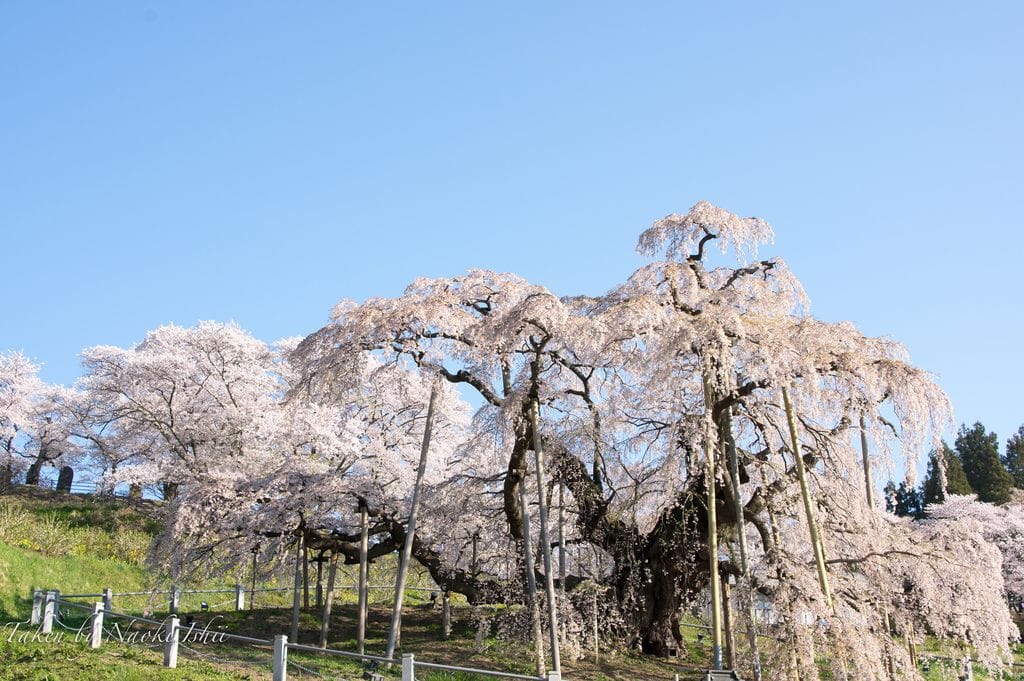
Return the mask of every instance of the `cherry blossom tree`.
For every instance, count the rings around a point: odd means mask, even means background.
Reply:
[[[17,441],[27,428],[35,408],[35,403],[44,386],[37,376],[39,368],[20,353],[10,352],[0,354],[0,446],[3,458],[2,471],[0,475],[0,488],[10,484],[15,470],[20,469],[22,462],[18,448],[21,443]]]
[[[69,405],[79,397],[74,390],[45,383],[38,378],[38,367],[19,353],[0,354],[0,450],[4,459],[0,475],[0,486],[9,485],[15,472],[25,471],[25,484],[39,485],[44,466],[76,460],[81,451],[70,430]]]
[[[1006,592],[1015,596],[1018,600],[1024,598],[1024,507],[1012,502],[1001,506],[978,501],[975,495],[950,495],[943,503],[926,507],[927,517],[939,520],[958,520],[971,524],[983,534],[986,540],[998,548],[1002,556],[1002,569],[1004,585]]]
[[[897,342],[862,335],[852,324],[815,320],[801,284],[779,258],[757,259],[758,248],[774,238],[770,225],[700,202],[685,214],[666,216],[640,235],[639,250],[652,259],[606,295],[563,297],[514,275],[478,270],[450,278],[416,279],[400,297],[338,303],[329,324],[309,337],[267,346],[230,323],[160,328],[132,349],[101,347],[87,351],[77,432],[103,453],[116,480],[168,485],[170,524],[156,552],[171,570],[237,571],[250,554],[273,566],[311,550],[354,564],[360,557],[360,506],[370,508],[371,561],[403,546],[431,389],[441,381],[411,554],[443,588],[465,594],[472,603],[530,604],[509,610],[508,622],[541,641],[542,612],[532,583],[543,583],[552,569],[531,562],[553,543],[535,532],[556,497],[567,522],[558,547],[567,557],[557,612],[572,633],[598,612],[589,593],[602,592],[603,634],[661,656],[682,645],[680,612],[711,601],[716,643],[720,643],[719,610],[732,606],[732,623],[755,643],[755,606],[776,622],[776,644],[731,650],[734,665],[780,677],[816,678],[815,650],[829,660],[831,678],[886,677],[912,668],[913,646],[925,633],[970,645],[989,665],[1000,665],[1014,636],[1003,588],[1019,589],[1005,546],[1018,544],[1014,522],[940,509],[920,524],[889,517],[872,503],[872,468],[913,470],[950,422],[948,398]],[[550,474],[540,476],[533,450],[543,450]],[[719,583],[731,576],[737,580],[730,600]]]
[[[491,562],[489,575],[467,570],[466,538],[482,531],[494,556],[524,541],[522,502],[534,432],[528,415],[533,403],[541,405],[540,434],[555,470],[553,484],[564,485],[574,520],[566,541],[597,552],[600,581],[612,589],[617,611],[610,629],[649,652],[663,654],[681,641],[677,618],[682,606],[707,591],[713,573],[739,574],[746,599],[767,598],[783,616],[791,651],[814,641],[802,627],[803,612],[815,615],[829,634],[823,644],[841,649],[856,620],[859,644],[835,660],[853,665],[890,645],[891,634],[863,612],[911,607],[887,577],[906,556],[872,544],[876,535],[895,545],[907,540],[905,528],[889,528],[879,511],[865,502],[863,453],[851,442],[862,417],[876,465],[913,467],[922,448],[932,444],[948,421],[949,402],[927,373],[913,367],[897,342],[863,336],[850,324],[828,324],[809,317],[802,287],[780,259],[752,260],[758,244],[771,239],[771,229],[763,220],[741,218],[701,202],[687,214],[667,216],[640,237],[641,252],[666,258],[645,266],[607,296],[561,298],[514,275],[475,270],[454,278],[417,280],[398,298],[339,304],[331,324],[305,340],[295,352],[309,386],[344,381],[354,363],[372,358],[427,377],[438,375],[470,397],[477,410],[458,454],[463,471],[436,486],[450,503],[435,508],[447,514],[446,531],[425,538],[415,554],[444,586],[477,598],[500,593],[487,585],[522,575],[522,558]],[[983,636],[979,623],[954,627],[953,620],[978,616],[930,606],[930,614],[915,611],[919,628],[969,638],[995,658],[1010,636],[1002,624]],[[976,573],[947,571],[949,588],[971,589],[986,605],[999,606]],[[713,245],[738,259],[735,266],[711,267]],[[954,528],[960,546],[978,546],[985,541]],[[583,582],[582,560],[576,559],[566,584]],[[725,541],[712,555],[707,551],[712,527]],[[941,530],[935,530],[936,561],[946,560]],[[878,581],[872,588],[861,588],[869,563]],[[717,522],[709,523],[707,500],[713,490]],[[919,605],[927,602],[927,580],[921,579]]]

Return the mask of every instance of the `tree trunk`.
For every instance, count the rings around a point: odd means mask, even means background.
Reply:
[[[178,483],[172,482],[163,482],[162,487],[163,497],[166,502],[170,502],[174,500],[177,494],[178,488]]]
[[[10,462],[5,462],[3,466],[0,469],[0,494],[6,493],[13,487],[13,469]]]
[[[38,486],[40,482],[41,471],[44,461],[41,455],[35,459],[26,472],[25,485]]]

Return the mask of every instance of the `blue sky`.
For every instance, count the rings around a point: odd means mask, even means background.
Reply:
[[[963,421],[981,420],[1003,440],[1024,421],[1021,360],[1022,152],[1023,3],[704,3],[506,3],[8,2],[0,4],[0,233],[3,245],[0,349],[20,349],[44,364],[44,379],[70,384],[78,373],[77,352],[95,343],[130,345],[159,324],[233,319],[265,340],[315,331],[338,299],[397,294],[412,277],[453,275],[473,266],[513,271],[563,294],[604,292],[642,262],[633,252],[636,236],[653,220],[703,199],[773,223],[778,241],[767,253],[783,257],[807,286],[816,316],[852,320],[868,333],[905,341],[916,363],[936,373]]]

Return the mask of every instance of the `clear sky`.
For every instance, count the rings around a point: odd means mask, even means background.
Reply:
[[[852,320],[868,333],[905,341],[916,363],[936,373],[963,421],[981,420],[1003,440],[1024,421],[1021,292],[1024,155],[1024,2],[600,3],[99,2],[0,1],[0,236],[2,240],[0,349],[21,349],[44,365],[43,378],[70,384],[78,373],[78,351],[93,344],[131,345],[159,324],[233,319],[265,341],[314,331],[338,299],[398,294],[412,277],[454,275],[474,266],[515,272],[563,294],[601,293],[625,278],[641,261],[633,252],[637,234],[653,220],[703,199],[773,223],[778,241],[767,253],[785,258],[805,283],[819,318]]]

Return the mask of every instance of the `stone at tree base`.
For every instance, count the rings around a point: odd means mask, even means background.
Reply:
[[[68,466],[63,466],[59,472],[56,489],[59,491],[70,493],[74,477],[74,471],[72,467]]]

